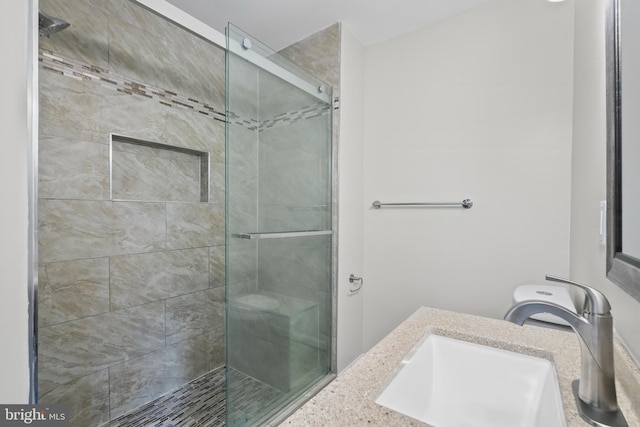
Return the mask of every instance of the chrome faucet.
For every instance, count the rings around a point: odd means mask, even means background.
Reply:
[[[547,275],[546,280],[564,283],[579,287],[585,292],[586,296],[583,314],[579,315],[557,304],[548,301],[534,300],[523,301],[513,306],[505,315],[505,320],[522,325],[527,318],[538,313],[549,313],[564,319],[578,335],[581,349],[581,370],[580,379],[573,382],[572,386],[580,415],[588,422],[595,426],[603,426],[624,427],[628,426],[618,406],[615,385],[613,350],[613,320],[610,312],[611,307],[606,297],[594,288],[558,277]]]

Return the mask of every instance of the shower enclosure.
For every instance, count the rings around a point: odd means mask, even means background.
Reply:
[[[39,0],[40,8],[53,23],[39,42],[39,98],[37,270],[37,402],[68,405],[72,426],[122,426],[164,422],[211,426],[230,425],[256,424],[277,412],[330,372],[332,311],[331,134],[330,89],[281,60],[253,39],[230,38],[231,51],[172,21],[129,0]]]
[[[227,312],[227,425],[256,425],[301,395],[303,391],[324,378],[331,371],[332,285],[332,125],[331,88],[291,64],[254,38],[230,24],[227,30],[226,107],[227,116],[226,133],[226,215],[227,237],[226,278]],[[251,405],[246,405],[248,390],[252,390]]]
[[[183,399],[196,387],[216,397],[209,384],[221,384],[220,402],[224,410],[224,377],[225,330],[224,255],[225,248],[224,131],[224,50],[128,0],[40,0],[40,10],[72,24],[64,30],[39,39],[39,98],[38,239],[39,283],[37,295],[38,401],[44,404],[68,404],[72,426],[128,425],[118,418],[136,412],[170,393]],[[179,413],[169,399],[155,406],[154,413]],[[208,412],[213,400],[195,407]]]

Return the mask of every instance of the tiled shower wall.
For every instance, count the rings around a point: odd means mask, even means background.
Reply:
[[[278,53],[293,63],[297,65],[306,71],[333,86],[335,94],[340,85],[340,55],[341,23],[336,23],[305,38],[279,51]]]
[[[39,189],[38,390],[40,403],[69,403],[73,416],[72,425],[94,426],[118,416],[223,364],[224,360],[224,51],[194,36],[126,0],[40,0],[41,10],[69,21],[72,26],[48,39],[41,38]],[[209,201],[185,200],[183,181],[199,196],[201,159],[193,161],[170,150],[115,143],[113,148],[123,160],[113,172],[119,183],[118,201],[111,201],[109,152],[111,133],[207,153],[210,157],[208,180]]]

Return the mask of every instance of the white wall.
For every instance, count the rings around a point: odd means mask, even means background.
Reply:
[[[510,306],[512,290],[521,283],[544,282],[544,273],[567,276],[569,268],[569,241],[573,67],[573,1],[556,3],[534,0],[492,0],[481,6],[430,27],[367,49],[365,55],[365,258],[364,349],[372,346],[421,305],[501,318]],[[473,209],[369,209],[371,201],[460,201],[467,196],[475,199]]]
[[[0,126],[2,130],[0,164],[0,198],[2,205],[0,212],[0,397],[0,403],[28,403],[28,369],[27,255],[28,219],[27,170],[28,124],[27,85],[29,74],[27,67],[28,1],[2,1],[0,5],[0,39],[6,41],[3,45],[3,69],[0,81]]]
[[[606,278],[606,248],[599,246],[598,239],[599,201],[606,199],[606,125],[605,84],[606,80],[605,61],[605,35],[604,30],[606,2],[599,0],[581,0],[576,3],[574,126],[572,178],[571,255],[571,276],[574,280],[592,285],[600,289],[610,299],[614,321],[614,327],[621,338],[632,352],[636,360],[640,362],[640,335],[637,328],[640,323],[640,303],[621,290]]]
[[[339,161],[338,169],[339,181],[339,228],[338,295],[337,368],[339,373],[363,352],[362,340],[363,332],[363,290],[351,295],[349,290],[352,286],[348,279],[349,275],[363,276],[363,247],[364,231],[363,220],[364,212],[362,208],[363,202],[363,100],[364,48],[346,27],[342,24],[341,29],[340,68],[340,116]],[[369,280],[365,277],[365,284]]]

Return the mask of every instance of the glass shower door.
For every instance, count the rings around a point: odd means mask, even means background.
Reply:
[[[231,26],[228,30],[226,175],[227,183],[226,223],[227,227],[226,286],[227,312],[227,425],[259,425],[329,373],[331,367],[332,284],[331,103],[330,88],[303,72],[239,29]]]

